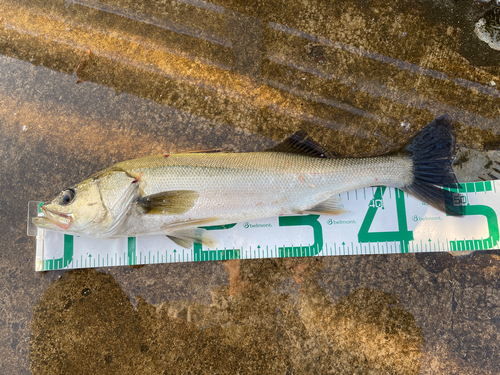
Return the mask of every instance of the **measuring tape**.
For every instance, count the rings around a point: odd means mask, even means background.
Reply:
[[[43,202],[29,202],[28,225],[28,235],[36,236],[36,271],[84,268],[218,260],[373,254],[480,250],[499,248],[499,228],[497,214],[500,209],[500,197],[497,193],[497,180],[452,185],[446,188],[449,199],[448,205],[459,206],[464,216],[447,215],[397,189],[386,187],[373,187],[358,189],[341,194],[344,207],[349,213],[336,216],[326,215],[297,215],[283,216],[221,226],[203,227],[209,230],[218,238],[220,246],[214,250],[195,243],[191,249],[181,248],[165,236],[150,236],[113,239],[96,239],[70,235],[36,228],[32,223],[32,217],[43,215],[39,208]]]

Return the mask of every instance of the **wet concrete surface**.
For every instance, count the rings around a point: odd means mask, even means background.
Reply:
[[[432,119],[445,113],[451,116],[456,126],[458,147],[455,168],[460,181],[499,178],[500,114],[500,53],[476,37],[473,26],[487,12],[496,14],[495,2],[407,1],[307,2],[172,1],[164,3],[112,1],[0,1],[0,158],[1,162],[0,235],[0,374],[140,373],[405,374],[496,374],[500,365],[500,307],[498,287],[500,252],[482,250],[462,258],[440,253],[209,262],[42,273],[34,272],[34,239],[25,235],[27,200],[47,200],[60,190],[117,161],[165,152],[218,148],[252,152],[269,147],[298,129],[304,129],[332,153],[339,155],[379,154],[397,147]]]

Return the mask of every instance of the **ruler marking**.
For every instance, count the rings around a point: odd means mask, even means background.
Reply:
[[[225,248],[214,252],[208,249],[190,247],[189,252],[182,248],[182,257],[180,251],[172,253],[169,247],[163,251],[155,248],[146,241],[142,247],[145,251],[145,255],[130,252],[130,249],[117,259],[119,251],[112,250],[104,256],[104,250],[100,253],[96,251],[97,255],[83,251],[78,246],[74,255],[81,254],[80,260],[74,259],[64,252],[60,255],[52,256],[53,252],[60,254],[59,249],[44,254],[42,267],[44,270],[73,269],[78,268],[114,266],[130,264],[154,264],[193,261],[224,260],[235,258],[245,259],[320,256],[388,254],[409,252],[411,243],[411,252],[465,251],[469,249],[493,248],[500,249],[500,242],[492,243],[491,238],[481,239],[475,237],[451,240],[438,238],[441,225],[448,225],[448,220],[453,227],[455,218],[441,216],[446,222],[438,222],[432,223],[435,227],[428,238],[424,233],[415,231],[418,225],[430,225],[431,223],[422,221],[436,219],[417,216],[415,227],[408,231],[414,234],[415,238],[407,243],[389,238],[394,235],[386,227],[385,221],[396,220],[395,212],[389,219],[376,217],[375,226],[371,230],[376,233],[379,240],[372,243],[361,243],[355,235],[359,235],[359,227],[365,223],[367,214],[366,209],[362,212],[358,212],[359,207],[365,207],[365,200],[370,202],[374,198],[377,187],[365,187],[358,197],[358,189],[338,195],[349,201],[360,200],[352,211],[354,215],[344,221],[340,220],[334,225],[328,224],[327,217],[321,216],[317,219],[322,229],[325,241],[320,248],[315,231],[314,244],[294,246],[281,246],[279,252],[275,243],[273,251],[272,244],[265,244],[266,250],[260,245],[255,245],[252,253],[251,244],[246,249],[242,246],[238,249]],[[458,184],[451,188],[465,196],[468,204],[475,205],[483,203],[481,192],[496,194],[496,181],[481,182]],[[395,200],[407,194],[395,188],[388,187],[389,193],[385,195],[383,199]],[[407,219],[411,222],[418,214],[413,216],[413,212],[420,213],[419,209],[424,207],[416,206],[408,206],[406,211]],[[304,228],[309,226],[309,221],[303,220],[300,225]],[[460,233],[463,224],[458,223],[455,232]],[[327,238],[331,242],[334,237],[333,246],[328,247]],[[338,250],[336,241],[339,237],[344,239],[339,243]],[[366,190],[371,188],[372,196],[366,194]],[[296,239],[303,237],[291,237],[294,242],[300,242]],[[342,236],[344,228],[351,228],[345,232],[346,236]],[[39,240],[42,247],[45,243],[43,238]],[[272,238],[275,242],[280,242],[279,238]],[[357,226],[348,226],[344,224],[357,224]],[[353,240],[358,240],[355,246]],[[390,235],[386,240],[386,233]],[[351,246],[346,245],[351,241]],[[82,254],[87,254],[85,259]],[[303,218],[309,218],[306,214]],[[274,221],[271,226],[275,227]],[[493,209],[497,208],[492,205]]]

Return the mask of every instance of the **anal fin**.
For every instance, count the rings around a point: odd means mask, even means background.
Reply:
[[[186,248],[191,248],[193,245],[193,243],[200,243],[208,247],[213,249],[218,247],[218,240],[207,230],[203,228],[198,228],[195,227],[191,228],[187,228],[178,230],[167,235],[167,237],[180,246]]]
[[[193,244],[192,240],[191,242],[180,238],[169,235],[167,235],[168,238],[178,245],[184,248],[189,249]]]
[[[337,215],[350,212],[344,208],[342,203],[342,199],[338,196],[333,196],[315,206],[301,212],[301,213],[306,214],[318,214],[333,215]]]

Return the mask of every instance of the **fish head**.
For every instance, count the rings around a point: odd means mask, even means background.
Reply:
[[[33,219],[36,226],[45,229],[64,232],[70,234],[82,235],[94,237],[112,237],[125,221],[133,202],[139,196],[140,190],[138,179],[122,171],[105,171],[92,176],[74,187],[63,190],[52,200],[43,204],[40,208],[44,216]]]

